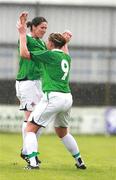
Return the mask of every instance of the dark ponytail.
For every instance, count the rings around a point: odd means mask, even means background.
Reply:
[[[30,21],[29,21],[25,24],[27,24],[27,28],[32,26],[32,22]]]

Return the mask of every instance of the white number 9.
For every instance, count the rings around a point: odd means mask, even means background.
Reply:
[[[68,74],[69,70],[69,65],[67,61],[66,60],[62,60],[61,65],[61,67],[64,73],[63,77],[60,79],[65,80]]]

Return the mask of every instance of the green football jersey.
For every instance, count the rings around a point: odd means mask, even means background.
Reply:
[[[42,87],[44,92],[52,92],[50,91],[62,92],[66,93],[70,92],[69,81],[69,74],[70,70],[71,58],[68,54],[66,54],[61,50],[55,49],[51,51],[48,51],[50,50],[39,52],[37,51],[31,52],[31,58],[36,64],[38,68],[39,66],[40,61],[42,62],[43,66],[43,72],[42,83]]]
[[[38,69],[36,66],[34,61],[30,61],[27,59],[20,57],[19,53],[20,49],[18,47],[18,51],[19,67],[18,73],[16,79],[17,80],[36,80],[40,78],[42,72],[41,69],[41,64],[42,63],[38,64]],[[27,47],[29,51],[34,51],[38,50],[36,51],[43,50],[47,50],[46,46],[44,42],[38,38],[39,39],[36,39],[28,35],[26,36],[27,42]]]

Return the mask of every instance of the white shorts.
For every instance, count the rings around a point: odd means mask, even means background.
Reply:
[[[31,114],[28,120],[31,122],[32,120],[32,122],[44,127],[45,127],[52,121],[54,121],[54,126],[57,127],[68,127],[68,123],[70,116],[70,111],[72,104],[72,95],[69,93],[53,92],[48,93],[50,94],[45,93],[39,104],[36,105],[35,109]]]
[[[43,95],[42,89],[41,82],[40,80],[26,80],[24,81],[16,81],[16,95],[20,102],[20,106],[19,109],[21,110],[32,111],[34,110],[34,106],[40,101]]]

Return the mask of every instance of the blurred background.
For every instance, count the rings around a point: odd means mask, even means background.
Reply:
[[[16,27],[16,22],[21,11],[28,11],[30,20],[36,16],[44,16],[48,21],[48,29],[45,41],[49,33],[54,32],[62,32],[66,29],[68,29],[73,33],[73,37],[69,45],[70,54],[72,58],[71,83],[71,88],[74,100],[72,114],[72,122],[71,128],[74,133],[106,133],[113,121],[113,134],[116,130],[115,128],[116,124],[116,114],[115,110],[116,102],[116,25],[115,21],[116,17],[116,0],[43,0],[0,0],[0,113],[0,129],[3,130],[11,130],[11,123],[8,122],[18,119],[16,123],[22,118],[22,114],[17,114],[19,113],[17,105],[18,105],[17,99],[15,93],[15,79],[18,67],[17,50],[18,33]],[[107,126],[107,121],[110,121],[110,125]],[[15,127],[20,126],[15,124]],[[7,113],[4,115],[4,111]],[[14,125],[12,125],[14,129]]]

